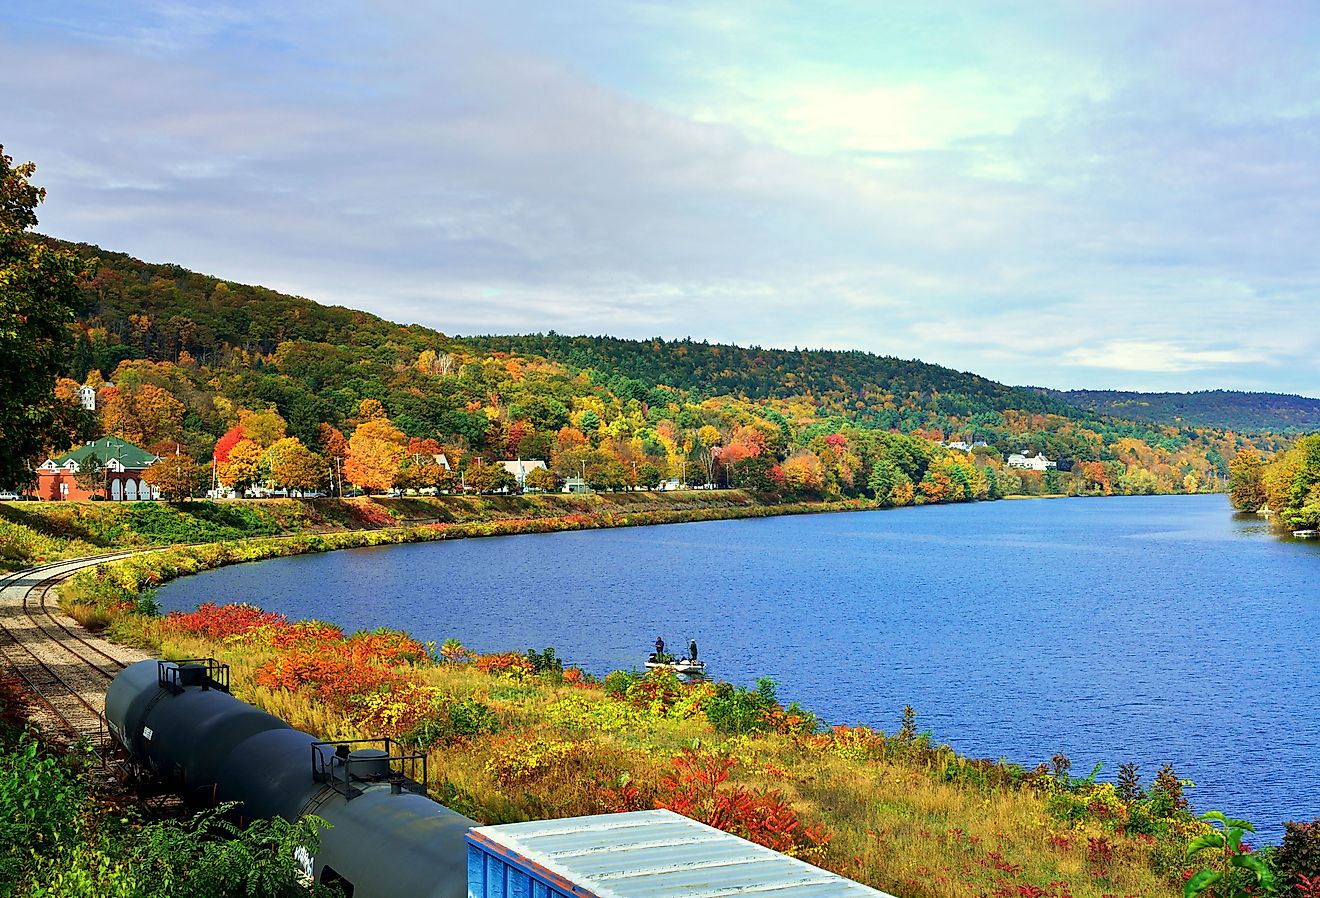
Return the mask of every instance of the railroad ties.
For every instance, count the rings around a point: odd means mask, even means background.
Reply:
[[[34,718],[48,731],[74,740],[85,739],[99,749],[104,739],[103,709],[106,687],[117,672],[133,661],[147,656],[130,649],[112,645],[88,634],[77,624],[49,608],[52,586],[79,569],[124,557],[133,553],[118,553],[86,559],[52,563],[0,577],[0,657],[28,689],[36,703]]]

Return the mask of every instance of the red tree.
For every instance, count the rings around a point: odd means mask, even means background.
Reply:
[[[214,461],[218,465],[226,463],[230,453],[239,441],[245,438],[245,434],[241,425],[235,425],[218,439],[213,452]]]

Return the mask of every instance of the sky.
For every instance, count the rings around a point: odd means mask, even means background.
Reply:
[[[49,197],[39,213],[41,232],[458,334],[545,332],[698,339],[765,346],[850,348],[944,364],[1008,383],[1067,388],[1167,390],[1241,389],[1320,395],[1320,9],[1310,1],[1166,0],[755,2],[374,2],[289,0],[278,3],[12,0],[0,6],[0,53],[7,81],[0,107],[0,143],[16,161],[34,161]]]

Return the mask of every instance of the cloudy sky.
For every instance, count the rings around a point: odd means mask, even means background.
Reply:
[[[748,2],[330,1],[272,3],[13,0],[0,6],[0,53],[7,83],[0,109],[0,141],[17,161],[34,160],[49,194],[40,226],[47,233],[462,334],[546,331],[861,349],[937,362],[1016,384],[1126,389],[1262,389],[1320,395],[1320,8],[1309,2],[1186,0]]]

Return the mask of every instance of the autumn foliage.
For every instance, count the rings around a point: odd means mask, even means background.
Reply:
[[[661,781],[660,806],[792,856],[809,857],[822,855],[831,835],[821,824],[806,825],[780,791],[757,791],[727,782],[736,763],[733,758],[688,749],[673,759],[672,769]]]

